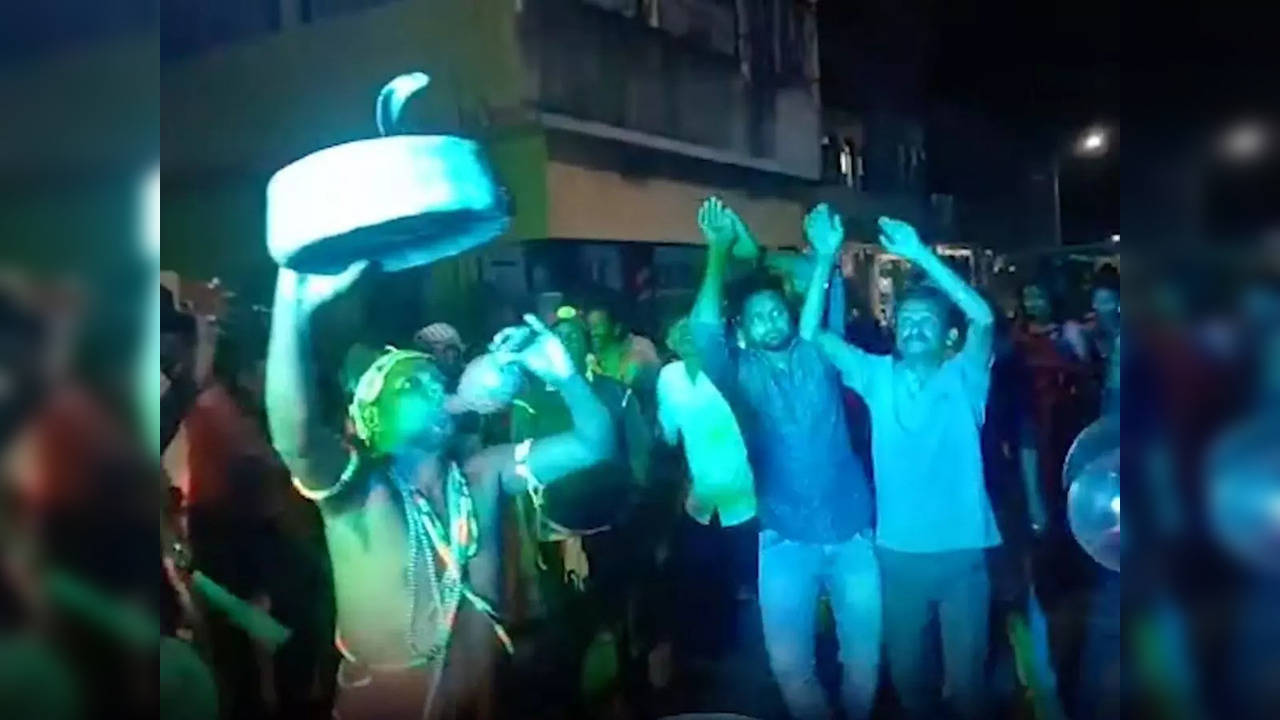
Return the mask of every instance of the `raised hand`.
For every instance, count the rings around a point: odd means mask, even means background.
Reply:
[[[698,225],[711,250],[727,251],[733,246],[738,237],[740,221],[735,213],[718,197],[712,196],[706,199],[701,206],[698,213]]]
[[[820,203],[811,210],[806,216],[803,224],[806,238],[819,256],[829,258],[834,256],[838,251],[844,237],[844,230],[841,215],[832,211],[826,203]]]
[[[577,373],[574,364],[558,337],[534,315],[526,314],[523,319],[527,325],[507,328],[498,333],[489,348],[503,363],[519,363],[545,382],[554,385],[563,383]]]
[[[913,262],[917,262],[932,253],[923,242],[914,227],[903,221],[881,216],[878,221],[879,231],[879,241],[886,250]]]

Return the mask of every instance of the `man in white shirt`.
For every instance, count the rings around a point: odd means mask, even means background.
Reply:
[[[756,505],[752,475],[741,433],[728,403],[701,369],[686,318],[673,325],[668,335],[667,344],[682,359],[663,366],[657,381],[658,418],[664,441],[674,446],[683,434],[685,455],[689,466],[691,482],[685,505],[687,513],[700,524],[707,525],[717,512],[723,528],[738,525],[755,517]]]
[[[986,302],[921,241],[914,228],[902,221],[880,218],[881,244],[889,251],[914,263],[930,281],[910,289],[896,303],[895,355],[870,356],[834,334],[818,332],[817,341],[849,386],[863,397],[870,411],[876,491],[877,543],[884,593],[884,633],[890,676],[910,717],[934,717],[940,693],[929,685],[925,633],[936,616],[940,630],[945,682],[953,707],[964,717],[983,717],[990,591],[985,552],[1002,543],[984,483],[980,440],[990,379],[994,317]],[[947,337],[953,303],[968,320],[963,347],[948,360]],[[807,302],[820,302],[829,268],[817,267]]]

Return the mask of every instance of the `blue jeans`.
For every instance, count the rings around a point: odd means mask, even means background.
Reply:
[[[975,720],[985,717],[985,665],[988,648],[990,585],[983,549],[930,553],[909,553],[880,548],[879,556],[884,576],[885,598],[885,635],[890,677],[908,718],[934,718],[940,713],[941,689],[935,685],[929,633],[937,632],[940,640],[945,689],[957,715]]]
[[[882,618],[880,574],[874,547],[868,533],[838,544],[825,545],[786,540],[772,530],[763,530],[760,539],[758,590],[765,644],[769,662],[790,715],[797,720],[831,717],[832,713],[816,675],[815,645],[817,604],[820,593],[826,590],[834,616],[842,666],[841,700],[848,718],[858,720],[869,716],[874,703],[879,671]]]

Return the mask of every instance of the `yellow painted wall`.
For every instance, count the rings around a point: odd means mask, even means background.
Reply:
[[[633,178],[610,171],[582,167],[552,160],[547,168],[547,184],[550,201],[547,220],[549,237],[583,239],[675,243],[702,243],[696,224],[697,209],[707,194],[718,194],[739,212],[762,244],[769,246],[796,245],[801,241],[801,223],[805,210],[802,203],[786,199],[757,196],[666,178]]]

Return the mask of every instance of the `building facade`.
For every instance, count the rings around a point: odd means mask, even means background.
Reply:
[[[264,186],[273,170],[322,147],[374,135],[372,101],[382,82],[404,71],[423,70],[434,78],[420,118],[483,140],[516,205],[508,236],[483,250],[423,271],[425,282],[404,281],[421,293],[420,304],[464,324],[498,299],[513,308],[570,280],[599,284],[644,301],[691,290],[661,285],[689,281],[692,256],[679,247],[700,243],[694,216],[703,197],[718,193],[739,209],[766,245],[798,245],[801,219],[821,174],[816,22],[813,3],[782,0],[280,0],[279,4],[186,1],[191,10],[165,29],[163,48],[164,265],[180,273],[217,276],[249,298],[266,299],[273,277],[263,238]]]

